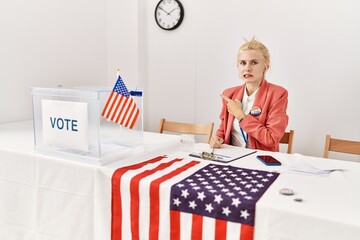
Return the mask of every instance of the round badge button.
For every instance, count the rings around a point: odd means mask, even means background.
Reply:
[[[294,195],[294,191],[291,189],[287,188],[284,188],[280,189],[279,193],[282,195],[284,195],[289,196]]]

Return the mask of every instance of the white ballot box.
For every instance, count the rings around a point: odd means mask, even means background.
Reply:
[[[33,105],[33,115],[35,148],[36,152],[97,165],[102,165],[112,161],[118,160],[133,153],[141,151],[143,147],[143,90],[129,90],[130,94],[139,110],[135,123],[131,129],[109,120],[102,116],[102,111],[113,89],[101,88],[73,88],[69,89],[63,88],[39,88],[33,87],[31,90]]]

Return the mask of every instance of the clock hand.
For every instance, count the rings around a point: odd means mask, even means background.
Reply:
[[[169,12],[168,15],[169,15],[177,8],[175,8]]]
[[[163,11],[168,15],[170,14],[166,11],[160,6],[159,5],[159,9]]]

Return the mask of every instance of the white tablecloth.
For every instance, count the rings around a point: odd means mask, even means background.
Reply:
[[[32,122],[27,121],[0,125],[0,240],[101,240],[110,239],[110,190],[111,186],[108,182],[108,177],[104,178],[102,167],[35,153],[34,146]],[[144,132],[144,150],[140,154],[137,148],[134,155],[147,155],[163,153],[177,147],[179,143],[179,137],[170,135]],[[127,164],[128,160],[123,163],[119,159],[118,164]],[[127,154],[128,159],[131,155]]]
[[[114,171],[119,167],[146,160],[158,155],[167,154],[176,155],[178,138],[173,136],[150,133],[145,133],[145,143],[149,150],[104,166],[95,166],[33,153],[33,136],[31,122],[0,124],[0,240],[110,240],[111,208],[111,178]],[[358,239],[360,235],[360,164],[358,163],[278,153],[259,152],[231,163],[234,166],[272,171],[277,171],[282,173],[258,202],[256,207],[255,240],[288,240],[303,239],[312,240],[325,239],[330,240],[347,239],[351,240]],[[333,172],[326,176],[308,175],[290,172],[289,167],[294,161],[298,161],[330,168],[340,168],[346,170]],[[279,167],[267,167],[255,158],[260,154],[270,154],[280,160],[283,165]],[[290,188],[296,193],[292,196],[285,196],[278,193],[281,188]],[[302,202],[293,201],[296,198],[302,198]]]

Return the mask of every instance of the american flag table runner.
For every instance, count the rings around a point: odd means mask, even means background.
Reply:
[[[278,176],[278,173],[247,169],[226,165],[219,165],[204,161],[160,156],[150,160],[117,169],[114,173],[112,179],[112,207],[111,240],[143,239],[160,240],[217,239],[232,240],[236,239],[247,240],[253,239],[255,208],[256,203]]]

